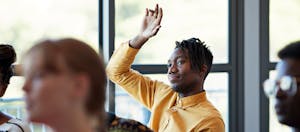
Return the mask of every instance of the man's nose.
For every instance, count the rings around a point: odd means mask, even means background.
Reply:
[[[170,74],[178,72],[177,66],[174,64],[172,64],[170,68],[169,66],[169,72],[168,73]]]
[[[284,91],[278,86],[275,88],[275,98],[279,99],[283,99],[287,97],[287,93]]]

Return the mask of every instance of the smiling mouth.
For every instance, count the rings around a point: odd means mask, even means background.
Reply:
[[[180,81],[180,77],[178,76],[169,76],[168,78],[171,83],[174,82],[178,81],[179,79]]]

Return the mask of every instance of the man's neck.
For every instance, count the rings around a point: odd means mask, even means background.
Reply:
[[[179,93],[179,97],[182,98],[190,96],[201,93],[202,92],[204,92],[204,89],[201,88],[200,90],[196,91],[192,91],[188,93]]]

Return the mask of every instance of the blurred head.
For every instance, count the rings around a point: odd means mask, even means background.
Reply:
[[[272,93],[273,93],[275,109],[279,122],[290,126],[299,128],[300,126],[300,89],[299,91],[300,83],[300,41],[299,41],[288,45],[279,52],[278,55],[281,60],[277,65],[276,68],[277,74],[276,79],[274,82],[273,89],[274,89]]]
[[[9,83],[10,79],[13,75],[12,66],[12,62],[13,64],[16,60],[16,54],[14,48],[10,45],[0,44],[0,96],[1,98],[4,94]]]
[[[28,51],[24,58],[23,67],[25,79],[25,83],[23,89],[25,91],[27,108],[29,117],[29,120],[34,122],[49,123],[59,117],[65,117],[66,113],[79,109],[84,111],[88,116],[95,117],[103,117],[104,111],[106,76],[102,59],[94,50],[85,43],[74,39],[62,39],[58,40],[49,40],[43,41],[37,44]]]
[[[199,85],[203,85],[203,83],[209,72],[212,64],[213,57],[211,52],[204,43],[205,42],[201,42],[198,38],[193,38],[186,40],[181,41],[183,42],[176,42],[176,46],[169,60],[168,61],[168,78],[171,84],[171,86],[176,92],[183,93],[188,93],[195,90],[200,90]]]

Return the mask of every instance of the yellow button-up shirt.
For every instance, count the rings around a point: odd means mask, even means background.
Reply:
[[[144,76],[136,71],[130,68],[138,51],[138,49],[131,48],[127,42],[120,45],[120,46],[114,53],[107,66],[106,71],[108,76],[111,80],[119,85],[125,89],[130,95],[136,99],[151,111],[150,126],[154,131],[164,132],[186,132],[190,131],[195,132],[225,132],[224,123],[220,114],[218,110],[207,100],[205,92],[182,98],[179,98],[178,93],[172,90],[170,86],[162,82],[156,80],[152,80],[148,77]]]

